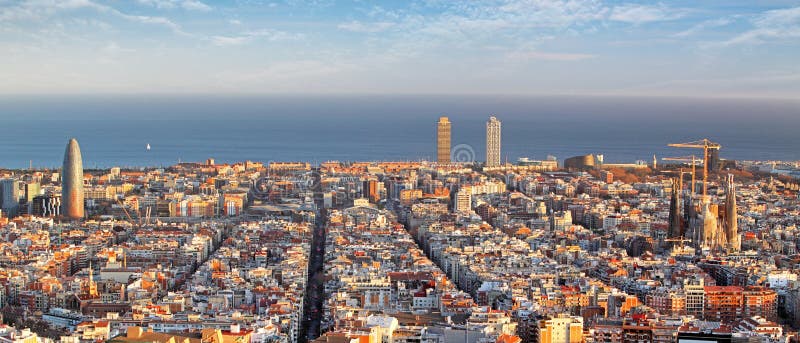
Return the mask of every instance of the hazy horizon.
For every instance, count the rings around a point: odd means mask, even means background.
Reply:
[[[94,119],[98,116],[109,119],[108,115],[132,108],[138,109],[137,118],[152,120],[179,118],[186,115],[216,116],[221,114],[246,120],[249,116],[280,115],[277,111],[287,111],[291,114],[305,116],[328,115],[347,116],[356,115],[358,111],[387,109],[387,112],[371,114],[377,116],[401,115],[408,117],[428,116],[432,114],[449,116],[474,115],[535,115],[539,112],[557,111],[568,116],[598,115],[613,118],[637,120],[636,115],[645,118],[667,120],[709,118],[731,119],[759,115],[769,119],[794,118],[800,115],[800,98],[794,99],[653,96],[523,95],[451,94],[278,94],[260,95],[238,94],[110,94],[6,95],[0,94],[0,118],[9,120],[66,119]],[[227,113],[224,105],[237,104],[235,112]]]
[[[287,160],[318,162],[329,160],[432,160],[435,147],[435,124],[439,116],[448,116],[453,124],[453,147],[462,144],[470,145],[476,161],[482,161],[485,153],[485,121],[493,114],[503,122],[502,155],[513,161],[520,157],[544,158],[551,153],[561,159],[588,153],[604,153],[608,162],[632,162],[638,159],[651,160],[653,153],[661,157],[687,155],[686,151],[670,148],[665,144],[708,138],[723,145],[722,158],[760,160],[800,160],[800,137],[795,133],[800,124],[800,102],[765,100],[607,97],[430,96],[224,96],[159,96],[114,96],[0,97],[0,116],[6,125],[6,134],[0,136],[0,144],[16,148],[0,151],[0,167],[26,168],[31,158],[37,167],[57,167],[63,157],[63,147],[69,138],[76,137],[81,145],[86,167],[170,165],[178,161],[202,161],[211,156],[221,162]],[[144,149],[146,144],[152,144],[151,152]]]

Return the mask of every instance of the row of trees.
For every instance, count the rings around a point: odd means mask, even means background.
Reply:
[[[48,322],[30,315],[26,311],[25,307],[8,305],[0,309],[0,315],[2,315],[2,323],[13,326],[18,329],[29,328],[39,336],[48,338],[58,341],[60,336],[69,334],[68,330],[61,328],[53,328]]]

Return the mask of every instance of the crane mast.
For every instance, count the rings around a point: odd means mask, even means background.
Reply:
[[[691,164],[691,182],[690,193],[693,197],[695,195],[696,173],[696,165],[698,160],[694,154],[690,156],[676,157],[666,157],[661,159],[665,161],[690,162]],[[683,170],[681,167],[681,189],[683,189],[682,185],[683,177]]]
[[[709,168],[708,169],[709,155],[709,149],[720,149],[721,145],[704,138],[701,140],[683,143],[672,143],[667,145],[671,147],[684,148],[690,148],[703,149],[703,172],[703,184],[702,191],[704,202],[707,196],[707,183]]]

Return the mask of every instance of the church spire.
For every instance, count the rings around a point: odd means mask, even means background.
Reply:
[[[673,179],[673,184],[670,201],[669,218],[669,225],[668,238],[674,239],[679,238],[677,239],[683,238],[684,233],[683,230],[681,208],[681,198],[680,193],[682,190],[679,184],[680,184],[679,179]]]
[[[89,266],[89,286],[88,284],[89,290],[89,295],[93,297],[99,296],[98,295],[97,286],[95,282],[94,282],[92,261],[90,259]]]

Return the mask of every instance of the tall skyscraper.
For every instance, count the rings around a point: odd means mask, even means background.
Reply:
[[[62,205],[63,207],[62,214],[67,217],[73,219],[80,219],[84,217],[84,199],[82,159],[80,149],[77,140],[73,138],[69,142],[66,148],[63,164],[62,173]]]
[[[501,155],[501,122],[496,117],[492,116],[487,122],[486,127],[486,166],[491,167],[500,165],[501,161],[500,157]]]
[[[9,218],[16,216],[18,212],[19,202],[19,181],[12,178],[8,178],[0,180],[0,207],[5,215]]]
[[[708,149],[708,169],[711,171],[717,171],[721,169],[721,163],[719,154],[720,152],[720,148],[718,147],[712,147]]]
[[[448,118],[444,116],[439,118],[437,125],[437,162],[442,163],[449,163],[451,160],[450,156],[451,152],[451,124]]]

